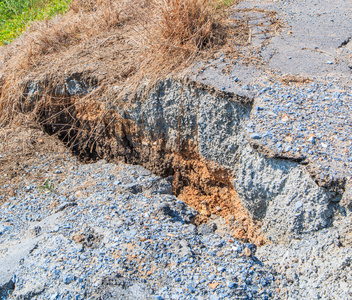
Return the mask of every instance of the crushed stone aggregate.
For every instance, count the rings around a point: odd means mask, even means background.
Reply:
[[[254,247],[232,239],[230,235],[218,235],[215,223],[196,226],[192,223],[197,212],[172,195],[171,181],[156,176],[139,166],[120,165],[118,166],[101,161],[93,164],[83,165],[71,160],[72,167],[61,166],[60,178],[53,179],[54,192],[41,192],[38,186],[30,185],[18,189],[14,200],[3,203],[0,215],[0,259],[10,253],[14,247],[20,247],[23,238],[36,241],[31,250],[19,263],[18,267],[13,275],[15,288],[10,298],[61,299],[275,299],[275,272],[256,258],[254,250],[249,256],[244,255],[244,249]]]

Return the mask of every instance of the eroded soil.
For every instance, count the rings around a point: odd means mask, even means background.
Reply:
[[[62,144],[57,138],[49,136],[38,128],[20,127],[16,129],[5,128],[0,130],[0,188],[1,204],[7,201],[11,201],[11,197],[16,197],[18,187],[24,187],[28,185],[35,185],[39,188],[44,183],[50,173],[55,173],[55,169],[59,166],[68,162],[71,156],[70,152]],[[58,173],[55,176],[59,178],[65,175]],[[55,178],[49,178],[52,180]]]

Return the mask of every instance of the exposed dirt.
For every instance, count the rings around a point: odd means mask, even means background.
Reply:
[[[174,186],[176,195],[182,200],[200,212],[196,221],[199,223],[206,222],[212,214],[221,216],[227,221],[233,231],[233,236],[243,241],[249,241],[261,245],[265,243],[265,237],[261,230],[261,223],[252,220],[245,209],[242,205],[233,186],[233,178],[228,170],[219,168],[201,158],[195,154],[183,153],[180,155],[176,155],[175,164]]]
[[[38,128],[20,127],[16,129],[5,128],[7,129],[0,129],[0,197],[1,195],[0,204],[8,201],[10,197],[16,197],[16,191],[19,186],[24,187],[30,183],[31,185],[35,184],[38,187],[42,185],[47,178],[48,173],[54,173],[56,167],[60,165],[69,163],[71,156],[69,151],[57,138],[49,136]],[[61,177],[63,174],[57,174],[56,177]]]

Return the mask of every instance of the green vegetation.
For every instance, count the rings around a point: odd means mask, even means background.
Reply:
[[[7,44],[20,35],[30,23],[36,20],[41,20],[53,17],[54,15],[66,12],[70,4],[70,0],[0,0],[0,45]]]
[[[43,191],[48,193],[50,192],[54,192],[54,185],[49,178],[47,179],[46,180],[43,185],[38,188]]]
[[[236,2],[235,0],[223,0],[223,2],[226,6],[230,6]]]

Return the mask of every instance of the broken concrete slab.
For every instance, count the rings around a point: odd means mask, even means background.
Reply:
[[[59,219],[62,213],[55,213],[39,222],[34,222],[27,228],[22,228],[22,234],[20,234],[21,238],[12,239],[6,243],[0,243],[0,250],[5,251],[3,255],[0,258],[0,293],[1,299],[6,299],[11,294],[15,287],[15,274],[19,266],[28,255],[37,248],[38,243],[45,238],[47,231],[50,231],[53,226],[59,222]],[[38,288],[33,295],[43,290],[42,288]],[[28,292],[32,293],[33,291]]]
[[[29,239],[22,240],[17,244],[7,250],[7,254],[4,257],[0,258],[0,264],[1,268],[0,277],[0,294],[2,297],[2,299],[7,299],[7,296],[11,294],[14,289],[15,284],[15,280],[14,275],[20,263],[29,253],[35,249],[38,242],[41,238],[27,238]]]
[[[348,1],[333,2],[325,1],[244,1],[235,6],[231,16],[247,20],[252,34],[247,48],[248,58],[244,49],[242,56],[234,61],[230,58],[223,56],[207,62],[197,64],[191,76],[194,80],[214,86],[218,89],[252,97],[254,104],[250,119],[247,124],[249,136],[256,149],[268,157],[283,158],[298,161],[304,161],[314,179],[321,186],[329,189],[334,185],[339,193],[343,193],[345,184],[352,176],[352,133],[349,118],[352,102],[352,75],[350,66],[352,55],[351,49],[352,45],[351,39],[352,25]]]

